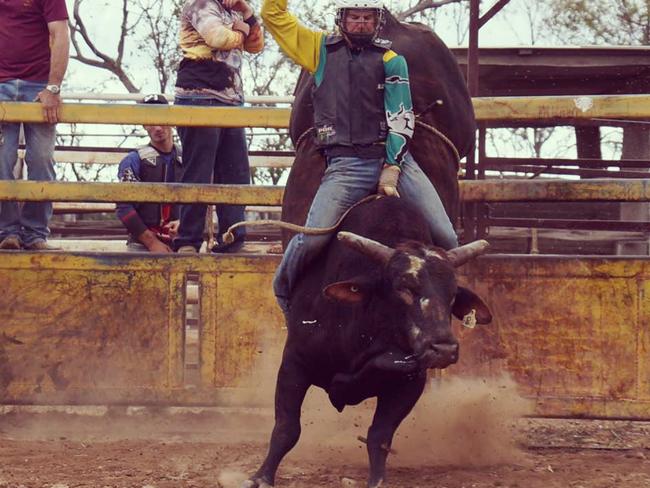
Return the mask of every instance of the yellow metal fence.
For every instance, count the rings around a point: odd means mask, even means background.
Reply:
[[[128,104],[92,104],[64,103],[61,112],[61,122],[74,123],[171,125],[184,126],[241,127],[288,128],[291,109],[285,108],[156,106]],[[650,119],[650,95],[629,95],[607,96],[596,96],[522,97],[476,98],[472,100],[478,122],[499,122],[559,120],[576,121],[600,118],[631,120]],[[0,122],[44,122],[40,105],[34,103],[0,102]]]
[[[229,390],[239,385],[256,361],[281,344],[283,337],[281,314],[275,305],[269,284],[279,256],[165,256],[120,254],[3,252],[0,264],[0,403],[67,403],[222,404],[229,401]],[[650,369],[646,325],[650,317],[647,299],[650,288],[650,260],[642,258],[570,258],[555,256],[485,256],[462,270],[462,279],[482,295],[494,312],[494,324],[458,332],[461,339],[461,362],[444,373],[450,375],[512,374],[524,393],[535,400],[538,414],[641,418],[650,419]],[[88,202],[153,201],[278,205],[283,197],[281,188],[92,183],[88,184],[21,182],[0,182],[0,200]],[[216,109],[65,104],[62,120],[72,122],[287,127],[288,111],[269,109]],[[650,201],[648,180],[630,180],[461,182],[461,198],[467,202],[498,201]],[[650,117],[650,96],[613,97],[474,100],[479,120],[574,119],[600,117],[635,119]],[[190,277],[198,277],[198,382],[188,382],[187,294]],[[0,121],[41,121],[39,105],[0,103]]]

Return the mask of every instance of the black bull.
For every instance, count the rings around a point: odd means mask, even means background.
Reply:
[[[423,393],[427,368],[443,368],[458,361],[458,344],[451,330],[451,314],[461,318],[474,310],[478,324],[491,321],[490,311],[476,295],[456,283],[454,268],[485,251],[486,242],[477,242],[446,252],[432,243],[429,228],[417,209],[399,199],[386,197],[356,207],[345,217],[337,237],[299,279],[294,290],[288,320],[288,335],[277,381],[275,401],[276,420],[267,457],[258,471],[243,487],[273,486],[279,462],[299,439],[301,406],[308,388],[313,384],[326,390],[333,405],[339,410],[377,396],[377,408],[366,438],[370,465],[368,487],[378,487],[383,483],[387,456],[396,429]],[[445,133],[463,156],[472,148],[475,128],[471,103],[455,60],[439,38],[424,26],[400,24],[390,15],[381,36],[392,39],[395,51],[406,56],[410,69],[414,105],[422,120]],[[307,134],[312,122],[312,109],[310,100],[311,78],[302,74],[298,83],[291,125],[292,138],[297,147],[296,159],[288,182],[283,209],[283,220],[302,223],[324,170],[324,161]],[[458,204],[457,159],[446,143],[427,130],[417,129],[412,145],[412,153],[436,187],[449,213],[455,217]]]

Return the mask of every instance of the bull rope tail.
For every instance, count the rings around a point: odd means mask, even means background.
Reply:
[[[442,132],[438,129],[431,125],[421,121],[417,119],[421,114],[416,117],[416,124],[427,129],[428,130],[439,137],[442,141],[446,143],[452,151],[455,156],[458,163],[460,163],[461,158],[458,150],[452,141]]]
[[[234,242],[234,235],[233,231],[240,227],[251,227],[274,226],[291,231],[308,235],[325,235],[334,232],[340,225],[346,216],[356,207],[364,203],[382,198],[385,195],[373,194],[364,198],[346,210],[334,225],[330,227],[318,228],[302,226],[280,220],[266,219],[268,220],[246,221],[238,222],[230,226],[226,232],[222,236],[223,244],[229,244]]]

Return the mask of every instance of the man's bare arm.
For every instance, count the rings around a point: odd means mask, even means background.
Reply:
[[[48,79],[48,85],[61,85],[68,65],[69,57],[69,28],[66,20],[48,22],[48,27],[51,40],[51,50],[50,71]],[[44,116],[48,123],[56,123],[60,116],[60,112],[61,99],[60,94],[54,94],[48,90],[43,90],[38,94],[37,99],[42,103]]]

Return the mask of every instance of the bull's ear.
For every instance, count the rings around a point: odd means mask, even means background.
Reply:
[[[477,324],[489,324],[492,320],[492,316],[490,311],[486,304],[473,292],[470,290],[459,286],[457,292],[454,304],[452,308],[452,312],[454,316],[461,320],[474,309]]]
[[[369,289],[368,284],[357,280],[349,280],[347,281],[336,282],[327,286],[323,289],[323,293],[328,299],[350,304],[355,304],[363,302],[368,295]]]

